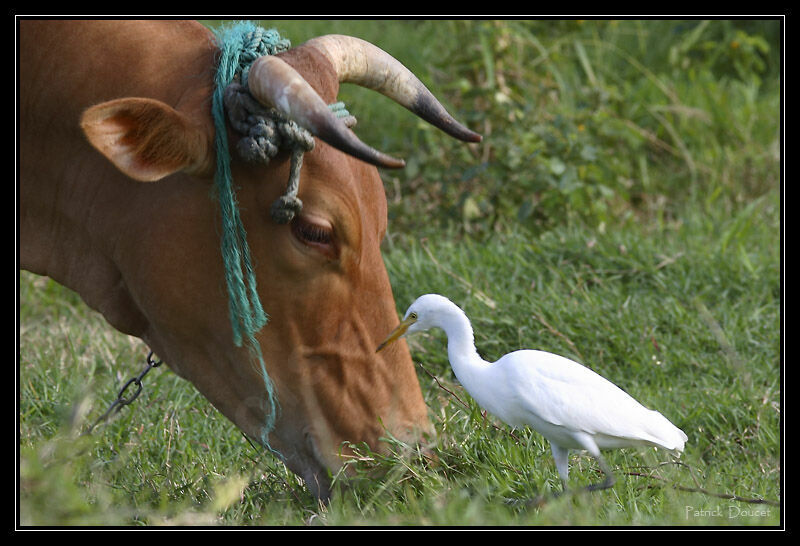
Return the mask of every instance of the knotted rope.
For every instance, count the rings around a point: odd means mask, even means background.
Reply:
[[[271,216],[276,223],[283,224],[290,222],[296,213],[302,209],[302,202],[297,196],[303,154],[315,148],[313,135],[274,109],[265,107],[253,98],[247,90],[246,85],[234,81],[227,86],[224,95],[224,105],[232,126],[243,136],[237,144],[237,150],[241,158],[249,162],[267,164],[282,149],[289,149],[291,153],[290,172],[286,192],[273,203],[271,210]],[[335,115],[349,127],[353,127],[357,121],[349,113],[341,101],[328,105]]]
[[[284,224],[292,220],[293,216],[302,209],[302,201],[297,197],[300,170],[304,153],[314,148],[314,140],[311,134],[273,109],[267,109],[257,102],[242,85],[234,82],[227,87],[224,96],[225,107],[232,126],[243,135],[237,145],[237,150],[241,158],[247,161],[266,164],[283,148],[291,149],[290,173],[286,192],[272,204],[271,215],[275,223]]]

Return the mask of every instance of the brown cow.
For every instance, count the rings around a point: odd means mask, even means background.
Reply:
[[[215,166],[214,127],[210,108],[217,49],[213,34],[199,23],[171,21],[19,21],[19,249],[22,268],[49,277],[76,291],[117,330],[140,338],[250,437],[259,438],[265,422],[265,385],[246,348],[234,345],[220,251],[219,208],[211,193]],[[400,343],[377,355],[374,348],[396,323],[396,309],[379,246],[387,226],[387,203],[377,169],[364,161],[391,167],[403,164],[362,144],[349,129],[318,112],[318,105],[334,102],[342,80],[378,89],[458,138],[476,141],[480,138],[451,120],[418,81],[390,57],[367,43],[343,37],[322,37],[252,65],[249,90],[260,101],[282,110],[319,137],[313,150],[304,156],[299,194],[304,209],[286,226],[272,221],[268,210],[285,187],[290,163],[285,153],[263,166],[230,159],[242,219],[253,258],[261,301],[271,319],[256,337],[278,395],[280,415],[268,442],[319,498],[330,496],[328,473],[342,466],[338,454],[343,441],[366,442],[376,450],[387,430],[399,438],[413,439],[430,424],[408,348]],[[229,127],[229,139],[240,137]]]

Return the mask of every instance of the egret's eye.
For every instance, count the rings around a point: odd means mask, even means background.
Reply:
[[[417,320],[418,316],[417,317],[417,313],[413,312],[409,314],[409,318],[414,319],[412,320]]]

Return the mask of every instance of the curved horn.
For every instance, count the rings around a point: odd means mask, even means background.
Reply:
[[[302,46],[312,46],[325,55],[335,68],[341,83],[350,82],[380,92],[431,124],[458,139],[469,142],[480,142],[482,137],[456,121],[417,77],[396,59],[373,44],[357,38],[343,35],[326,35],[309,40]]]
[[[255,60],[251,66],[248,78],[248,88],[253,97],[261,103],[275,108],[290,119],[327,143],[348,154],[375,165],[392,168],[399,168],[405,165],[405,161],[387,155],[372,148],[360,141],[332,112],[317,93],[296,70],[276,56],[264,56]]]

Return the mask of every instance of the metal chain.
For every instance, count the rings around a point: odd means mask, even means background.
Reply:
[[[131,378],[122,386],[118,393],[116,400],[112,402],[107,411],[95,420],[95,421],[82,435],[90,434],[97,425],[101,422],[109,419],[112,414],[116,414],[123,407],[133,402],[140,394],[142,390],[142,379],[150,370],[159,366],[163,363],[161,360],[155,361],[153,358],[153,350],[147,355],[147,362],[145,367],[139,375]],[[136,390],[126,398],[124,395],[131,385],[136,385]]]

